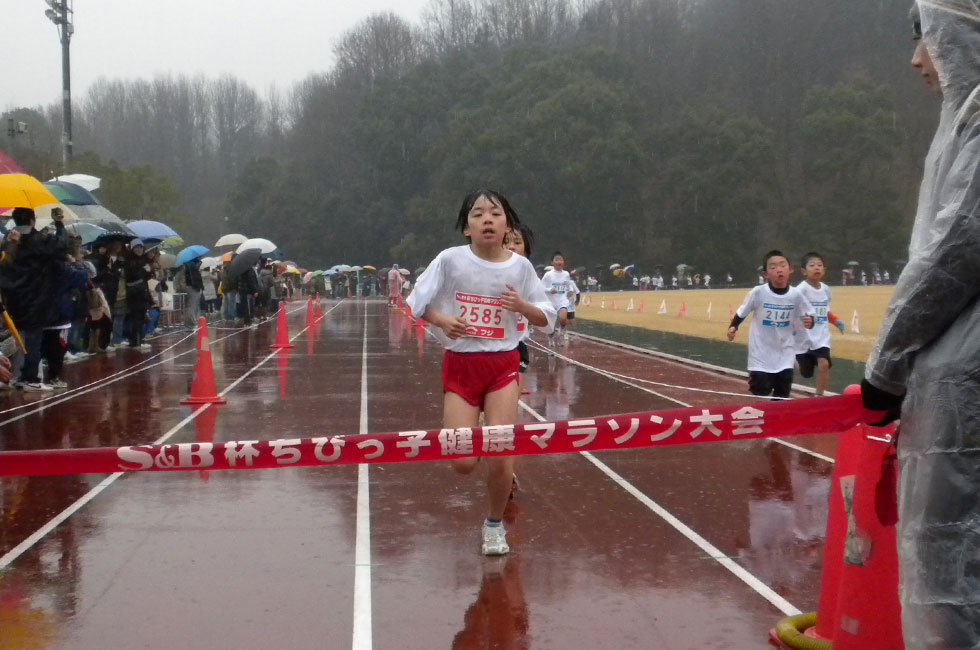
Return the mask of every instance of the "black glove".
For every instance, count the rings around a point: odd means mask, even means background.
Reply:
[[[877,388],[866,379],[861,381],[861,395],[864,408],[871,411],[885,412],[883,417],[877,421],[867,423],[873,426],[885,426],[898,419],[901,413],[901,407],[905,395],[895,395]]]

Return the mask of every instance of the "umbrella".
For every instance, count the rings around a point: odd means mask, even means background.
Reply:
[[[313,273],[312,272],[308,272],[303,276],[302,281],[303,284],[307,284],[311,281],[313,277]]]
[[[147,241],[161,241],[175,237],[180,238],[179,234],[169,226],[161,222],[149,220],[139,220],[128,223],[127,226],[140,238]]]
[[[402,268],[398,269],[399,273],[405,276],[407,276],[411,275],[411,272],[406,268]]]
[[[362,269],[365,269],[374,271],[378,270],[376,268],[370,265],[364,265],[363,264]]]
[[[256,248],[241,250],[231,261],[227,269],[227,275],[230,277],[236,277],[252,267],[257,263],[262,254],[261,250]]]
[[[121,231],[113,229],[114,230],[107,230],[96,237],[92,242],[93,248],[116,241],[126,243],[132,240],[135,236],[131,233]],[[85,224],[89,226],[93,224]]]
[[[630,264],[623,269],[625,273],[630,274],[632,274],[634,269],[634,265]]]
[[[48,182],[63,181],[77,185],[90,192],[100,189],[101,179],[97,177],[85,174],[77,174],[63,175],[52,179]]]
[[[94,195],[85,188],[74,183],[63,181],[50,181],[43,184],[57,199],[66,204],[82,206],[87,205],[101,205]]]
[[[108,231],[98,226],[89,223],[79,222],[66,225],[66,231],[82,238],[82,245],[86,245],[95,241],[99,236],[107,234]]]
[[[416,277],[418,277],[423,273],[425,272],[426,268],[427,267],[420,267],[416,269],[415,269],[414,273]]]
[[[209,248],[199,245],[192,245],[180,251],[176,258],[176,265],[182,265],[204,256],[209,252]]]
[[[158,260],[162,268],[173,268],[177,266],[176,260],[176,256],[171,253],[161,252]]]
[[[96,224],[111,231],[113,230],[128,233],[132,239],[136,235],[119,217],[101,205],[73,205],[72,209],[78,216],[80,221]]]
[[[215,248],[226,246],[236,246],[248,240],[247,236],[240,234],[227,234],[229,235],[224,235],[219,238],[214,245]]]
[[[329,270],[321,272],[326,276],[332,276],[337,274],[338,272],[334,270]]]
[[[219,259],[220,262],[230,262],[234,253],[232,252],[227,252],[220,256]]]
[[[858,261],[855,261],[853,260],[846,263],[846,264],[850,266],[856,266],[860,264]]]
[[[241,253],[246,250],[253,249],[258,249],[261,254],[271,253],[277,249],[277,246],[269,240],[260,238],[252,238],[241,243],[236,250],[236,252]]]
[[[543,270],[546,272],[549,272],[554,270],[554,267],[550,265],[546,266],[545,266]]]
[[[620,268],[621,266],[620,264],[616,263],[612,264],[609,267],[610,270],[615,270]]]
[[[322,270],[317,270],[312,273],[312,277],[319,277],[324,275],[326,273]]]
[[[26,174],[1,174],[0,179],[0,205],[7,207],[24,207],[35,208],[42,205],[57,203],[57,198],[42,184],[34,178]]]
[[[211,269],[215,267],[219,264],[219,259],[216,257],[202,257],[201,260],[201,269]]]

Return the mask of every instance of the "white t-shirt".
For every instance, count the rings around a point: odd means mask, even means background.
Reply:
[[[571,281],[570,274],[564,270],[558,271],[552,270],[547,272],[542,276],[541,280],[545,293],[554,307],[556,311],[563,308],[568,310],[568,298],[567,294]],[[553,289],[556,293],[550,293]]]
[[[831,288],[822,282],[817,289],[805,281],[795,287],[811,304],[815,312],[813,328],[808,330],[801,327],[797,330],[796,343],[796,353],[802,353],[824,347],[830,348],[831,340],[828,315],[831,296]]]
[[[754,313],[749,335],[748,370],[774,373],[793,368],[795,363],[794,324],[802,328],[802,317],[814,314],[814,309],[802,294],[791,286],[784,295],[773,292],[767,283],[755,287],[750,291],[736,313],[742,319]]]
[[[569,293],[565,295],[567,295],[568,303],[568,307],[567,309],[569,313],[574,313],[576,306],[576,298],[580,291],[575,281],[573,280],[569,280]]]
[[[455,340],[448,338],[440,327],[430,328],[434,335],[447,349],[457,352],[488,352],[513,350],[528,330],[518,331],[518,314],[501,307],[500,296],[509,284],[523,299],[542,310],[548,320],[548,329],[553,328],[556,317],[556,311],[546,296],[532,265],[526,258],[512,253],[510,259],[503,262],[491,262],[479,258],[467,244],[443,250],[417,279],[414,289],[407,301],[414,314],[423,315],[429,306],[441,313],[462,317],[470,324],[465,335]]]

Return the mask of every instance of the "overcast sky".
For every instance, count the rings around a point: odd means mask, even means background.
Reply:
[[[71,41],[71,78],[73,99],[80,99],[97,78],[148,79],[158,73],[219,75],[228,72],[243,79],[262,95],[273,82],[283,91],[310,73],[332,67],[332,48],[342,34],[369,14],[390,10],[416,25],[427,0],[260,0],[251,2],[211,0],[75,0],[75,33]],[[12,0],[3,2],[3,45],[0,57],[0,110],[23,106],[45,105],[61,100],[61,51],[56,28],[45,16],[45,0]]]

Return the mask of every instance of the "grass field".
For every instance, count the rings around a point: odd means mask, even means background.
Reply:
[[[581,303],[576,310],[576,317],[665,331],[724,341],[731,315],[748,293],[748,289],[711,289],[703,290],[653,291],[619,292],[583,294]],[[848,326],[843,336],[832,326],[832,356],[863,362],[867,359],[893,289],[892,285],[832,287],[831,311]],[[736,341],[747,344],[748,322],[740,328]],[[859,332],[852,331],[852,321],[855,311],[858,316]],[[666,304],[666,314],[657,314],[663,300]],[[686,306],[687,317],[678,316],[682,306]],[[635,309],[626,311],[631,299]]]

